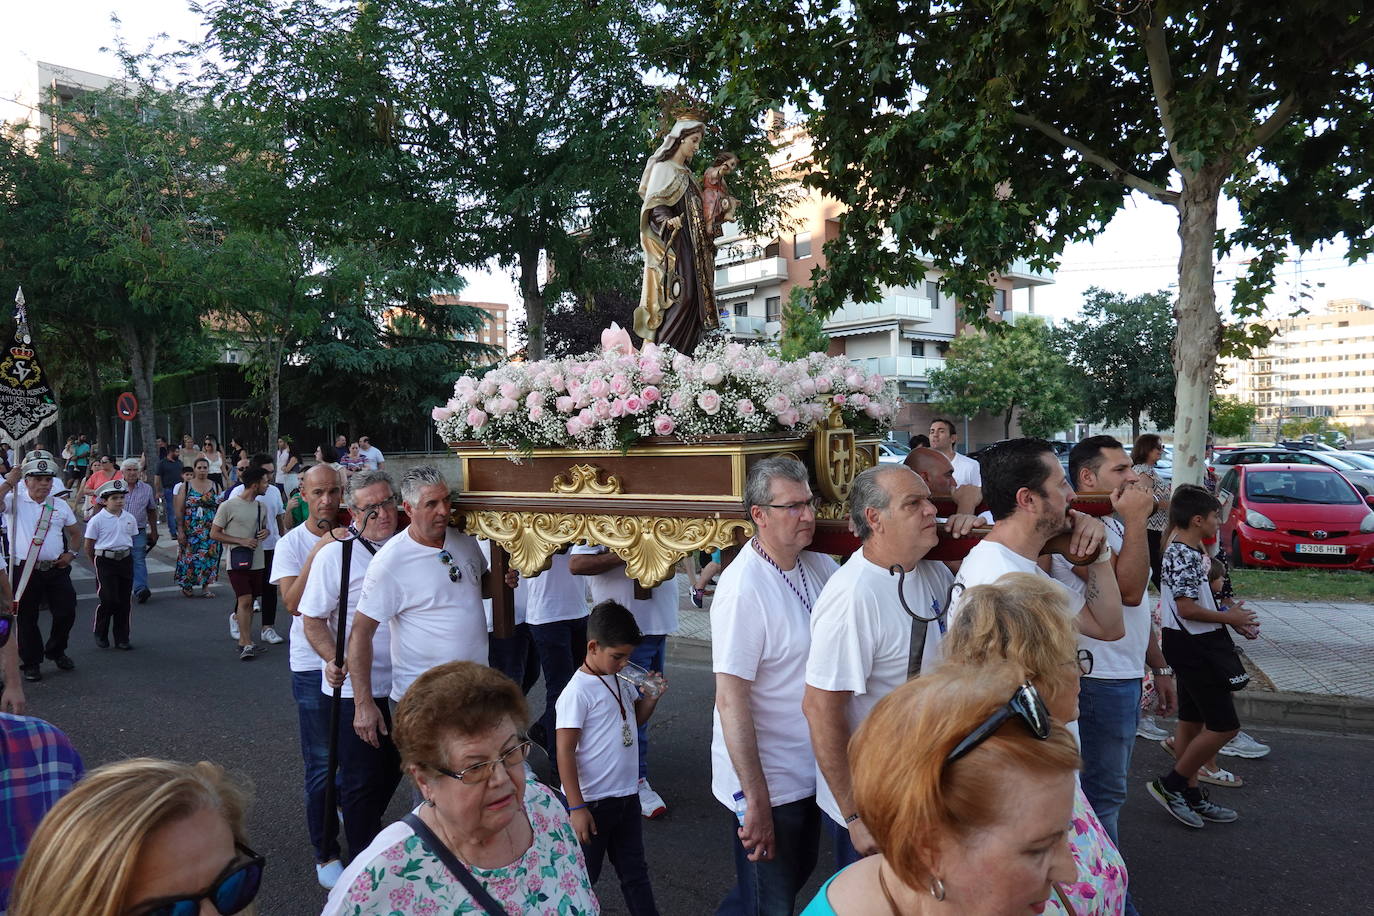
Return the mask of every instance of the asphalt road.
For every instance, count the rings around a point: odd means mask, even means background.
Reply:
[[[250,778],[256,794],[248,825],[253,847],[268,859],[259,912],[267,916],[317,913],[325,895],[315,884],[304,821],[297,729],[284,643],[251,662],[239,662],[227,633],[228,587],[222,582],[216,600],[184,599],[164,575],[154,576],[155,598],[135,608],[133,653],[97,649],[88,632],[94,610],[93,581],[78,581],[78,622],[70,652],[77,670],[63,673],[46,664],[44,681],[26,685],[31,713],[63,727],[90,767],[130,756],[150,755],[187,760],[211,759]],[[1137,904],[1142,914],[1267,914],[1371,912],[1374,804],[1367,787],[1374,740],[1270,729],[1257,734],[1275,749],[1268,759],[1227,764],[1248,782],[1240,789],[1214,789],[1215,797],[1242,812],[1241,821],[1193,832],[1173,822],[1143,791],[1144,782],[1167,764],[1167,754],[1156,745],[1138,741],[1130,799],[1122,818],[1123,844]],[[669,656],[670,691],[658,708],[652,738],[651,779],[670,805],[669,815],[646,826],[646,845],[660,910],[672,916],[711,913],[734,879],[726,836],[730,816],[709,795],[711,688],[710,667]],[[606,913],[625,913],[610,866],[597,887]],[[410,794],[403,786],[392,806],[398,818]],[[542,684],[531,695],[532,710],[542,709]],[[814,891],[823,879],[824,864],[811,884]],[[829,847],[822,845],[822,863],[831,862]]]

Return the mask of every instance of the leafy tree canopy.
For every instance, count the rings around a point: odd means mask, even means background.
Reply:
[[[783,329],[780,344],[780,356],[787,361],[801,359],[814,352],[826,353],[829,346],[829,337],[824,333],[822,317],[812,308],[805,287],[793,286],[783,307],[782,316]]]
[[[1218,396],[1212,399],[1209,429],[1213,435],[1220,438],[1234,438],[1248,435],[1257,415],[1257,407],[1229,396]]]

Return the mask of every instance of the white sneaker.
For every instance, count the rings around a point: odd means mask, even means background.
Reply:
[[[261,598],[254,598],[253,603],[253,613],[261,613]]]
[[[638,795],[643,817],[650,819],[657,818],[666,812],[666,804],[660,795],[652,789],[646,778],[640,778],[638,782]]]
[[[285,641],[272,627],[262,627],[260,634],[260,638],[265,642],[269,644],[279,644]]]
[[[317,880],[321,887],[328,889],[332,889],[342,875],[343,867],[340,860],[335,859],[325,863],[316,865]]]
[[[1168,738],[1171,733],[1165,729],[1161,728],[1154,720],[1153,716],[1143,716],[1139,719],[1136,733],[1137,737],[1152,741],[1160,741]]]
[[[1219,750],[1219,754],[1247,759],[1260,759],[1270,754],[1270,747],[1256,740],[1241,730],[1234,738]]]
[[[229,633],[232,639],[237,641],[240,637],[240,630],[236,615],[236,612],[231,611],[229,615]]]

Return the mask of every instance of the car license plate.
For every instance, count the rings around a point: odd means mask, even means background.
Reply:
[[[1342,545],[1320,544],[1303,544],[1299,543],[1296,547],[1298,553],[1336,555],[1345,555],[1346,551],[1346,547]]]

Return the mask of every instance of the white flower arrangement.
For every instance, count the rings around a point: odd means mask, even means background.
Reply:
[[[602,335],[603,350],[561,360],[502,364],[479,379],[468,375],[458,379],[452,399],[431,411],[439,435],[449,442],[479,440],[492,447],[528,451],[535,448],[625,449],[640,438],[658,436],[690,441],[721,435],[785,433],[805,436],[837,406],[849,428],[864,434],[881,432],[889,425],[899,405],[895,385],[878,375],[867,375],[842,357],[817,354],[786,363],[764,347],[717,340],[702,343],[693,357],[648,342],[636,353],[626,332],[614,325]]]

